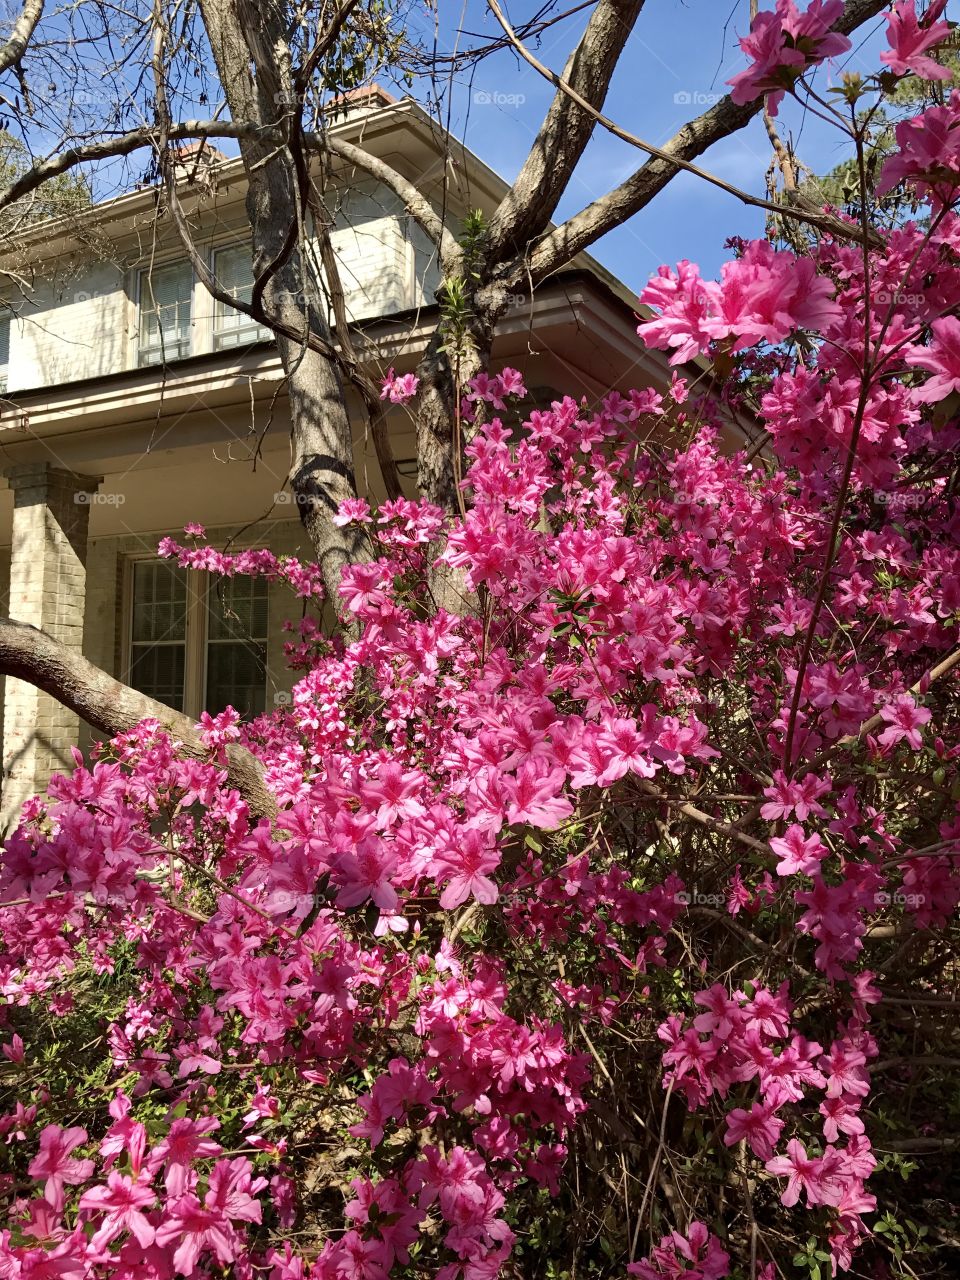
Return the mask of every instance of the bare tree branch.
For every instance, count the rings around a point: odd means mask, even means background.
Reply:
[[[46,633],[27,624],[3,617],[0,621],[0,675],[21,679],[50,695],[97,730],[111,737],[130,731],[145,718],[155,719],[181,743],[184,754],[196,758],[209,759],[209,750],[204,745],[192,720],[109,676],[75,650]],[[251,752],[232,743],[227,749],[228,784],[240,792],[256,816],[273,816],[277,804],[264,785],[262,768]]]
[[[531,53],[516,36],[503,14],[496,0],[487,1],[520,55],[545,78],[557,87],[560,94],[565,95],[580,106],[594,121],[618,138],[656,158],[667,161],[679,169],[692,174],[730,194],[744,204],[813,225],[839,238],[859,240],[861,236],[860,228],[845,222],[840,218],[814,210],[780,204],[744,191],[723,179],[648,142],[621,127],[594,107],[568,82],[554,73]],[[764,110],[764,116],[773,145],[779,144],[781,154],[784,150],[768,113]],[[781,159],[786,182],[788,170]],[[877,236],[877,244],[883,243]]]
[[[307,150],[330,154],[360,168],[390,189],[403,203],[405,209],[417,222],[438,250],[441,265],[446,273],[459,262],[460,246],[428,199],[406,178],[384,161],[351,142],[325,133],[307,132],[302,137]],[[8,207],[48,182],[83,164],[125,156],[142,149],[157,149],[161,133],[155,125],[141,127],[116,136],[72,147],[37,162],[0,190],[0,210]],[[269,146],[283,146],[284,135],[276,125],[260,125],[253,122],[235,122],[210,119],[172,123],[166,133],[170,142],[221,138],[257,140]]]
[[[417,187],[385,162],[356,145],[343,139],[328,135],[307,134],[304,141],[313,149],[325,148],[330,154],[358,167],[390,189],[402,202],[406,211],[416,220],[430,240],[437,248],[442,269],[449,275],[456,269],[461,257],[461,250],[455,238],[433,206]]]
[[[547,74],[558,90],[516,180],[491,219],[487,237],[488,252],[497,261],[506,253],[519,253],[532,237],[541,233],[557,207],[592,134],[620,56],[643,7],[644,0],[599,0],[576,47],[569,56],[562,78]],[[495,0],[487,2],[516,50],[542,73],[547,70],[528,54]]]
[[[23,10],[14,25],[9,38],[0,50],[0,73],[20,62],[43,12],[44,0],[26,0]]]
[[[541,239],[528,257],[505,265],[498,275],[509,284],[527,279],[537,283],[565,264],[607,232],[625,221],[647,205],[681,171],[691,167],[693,160],[717,142],[744,128],[763,108],[763,99],[740,106],[728,96],[685,125],[660,149],[643,142],[643,149],[651,153],[651,159],[620,185],[596,200]],[[849,0],[835,30],[847,34],[877,15],[886,7],[886,0]],[[694,170],[698,176],[720,183],[704,171]],[[773,207],[778,216],[786,212],[782,205]],[[555,74],[544,67],[549,79]],[[626,140],[636,143],[641,141],[628,136]],[[748,203],[758,203],[754,197],[748,197]],[[610,121],[605,127],[619,128]],[[731,193],[741,197],[734,188]]]

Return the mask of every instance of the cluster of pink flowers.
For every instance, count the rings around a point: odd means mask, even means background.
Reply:
[[[337,523],[362,525],[371,558],[344,571],[338,605],[352,627],[330,639],[316,618],[292,628],[288,653],[299,677],[288,704],[246,725],[232,709],[200,720],[204,759],[190,758],[155,720],[102,745],[26,807],[0,861],[0,1031],[12,1086],[2,1085],[7,1226],[0,1234],[0,1275],[156,1280],[263,1269],[274,1280],[381,1280],[412,1265],[443,1280],[494,1280],[526,1246],[517,1224],[566,1191],[568,1154],[618,1043],[651,1057],[671,1099],[721,1134],[709,1158],[739,1163],[794,1215],[816,1209],[838,1270],[850,1267],[874,1211],[871,1101],[884,995],[869,948],[900,930],[942,930],[960,905],[960,806],[945,781],[958,760],[957,713],[941,680],[960,638],[960,515],[949,487],[960,431],[940,402],[959,388],[960,221],[943,207],[925,226],[906,224],[870,255],[825,236],[802,258],[764,242],[743,243],[716,283],[685,262],[646,289],[642,339],[681,360],[720,353],[746,376],[709,399],[686,381],[524,412],[524,381],[514,369],[474,378],[465,397],[469,464],[461,519],[422,501],[344,502]],[[763,63],[737,91],[776,92],[803,66],[837,52],[835,3],[780,4],[755,31]],[[696,1220],[666,1234],[633,1275],[718,1280],[731,1272],[734,1241]],[[218,552],[190,525],[190,547],[165,539],[160,552],[197,571],[265,575],[317,599],[320,570],[261,551]],[[937,205],[960,106],[959,96],[904,135],[892,171]],[[84,1057],[76,1029],[86,1015],[97,1021],[98,1065],[82,1096],[50,1085],[74,1065],[43,1054],[58,1033]],[[914,30],[908,5],[896,7],[892,69],[915,68],[939,30],[937,5]],[[231,747],[258,758],[277,812],[260,818],[227,782]],[[752,379],[773,456],[762,464],[728,445]],[[438,566],[480,604],[459,614],[424,606]],[[702,923],[743,941],[736,977],[697,941]],[[417,380],[389,375],[384,397],[402,404]],[[304,1224],[321,1221],[324,1237],[306,1249]]]
[[[321,569],[315,564],[304,564],[293,557],[278,556],[266,549],[251,549],[228,553],[207,545],[184,546],[169,537],[161,540],[158,546],[158,553],[161,557],[175,560],[180,567],[203,571],[226,577],[243,576],[262,576],[268,580],[286,583],[299,597],[319,599],[324,591]],[[203,536],[203,525],[187,525],[184,531],[195,539]]]
[[[0,1264],[17,1272],[50,1269],[56,1275],[87,1275],[92,1268],[107,1266],[122,1276],[142,1275],[145,1264],[152,1275],[192,1275],[200,1262],[228,1266],[246,1255],[248,1226],[261,1224],[263,1208],[259,1195],[268,1185],[266,1178],[254,1176],[250,1161],[246,1157],[224,1158],[221,1146],[207,1136],[220,1126],[217,1120],[174,1119],[162,1139],[151,1144],[144,1124],[130,1118],[131,1100],[120,1091],[109,1106],[112,1122],[99,1144],[89,1144],[86,1129],[49,1124],[39,1133],[38,1154],[29,1162],[28,1175],[42,1186],[42,1197],[16,1196],[6,1220],[19,1236],[37,1241],[34,1247],[11,1248],[11,1230],[0,1233]],[[68,1189],[76,1198],[76,1218],[72,1226],[65,1215]],[[99,1160],[74,1155],[78,1147],[97,1149]],[[128,1173],[121,1173],[115,1167],[121,1160]]]
[[[785,94],[794,90],[796,82],[808,69],[851,50],[851,40],[833,30],[844,12],[843,0],[811,0],[803,10],[792,0],[776,0],[775,9],[757,12],[748,35],[740,39],[740,47],[750,60],[750,65],[727,82],[732,86],[731,97],[735,103],[746,104],[765,94],[767,108],[775,116]],[[950,80],[950,72],[927,55],[929,50],[942,43],[950,34],[949,24],[941,19],[948,0],[931,0],[924,13],[918,14],[916,0],[896,0],[886,20],[888,47],[879,58],[897,77],[913,73],[929,81]]]
[[[776,0],[775,10],[761,10],[752,22],[750,34],[740,40],[740,48],[752,60],[750,66],[730,79],[732,100],[739,104],[747,103],[766,93],[768,110],[775,116],[784,95],[807,68],[846,52],[851,48],[850,39],[831,30],[844,12],[843,0],[811,0],[806,9],[801,11],[793,0]]]
[[[950,34],[950,25],[941,19],[948,0],[931,0],[922,16],[917,14],[916,0],[895,0],[892,10],[887,16],[889,50],[880,53],[880,59],[894,74],[901,76],[913,73],[929,81],[948,81],[951,77],[950,71],[927,56],[928,51],[944,41]]]
[[[415,374],[409,373],[402,375],[396,375],[392,366],[381,383],[381,398],[398,405],[405,404],[416,395],[420,380]]]
[[[827,1052],[791,1028],[793,1008],[786,981],[776,993],[760,985],[731,992],[718,983],[694,996],[694,1004],[703,1009],[686,1028],[680,1018],[672,1015],[657,1032],[666,1044],[664,1085],[683,1093],[691,1110],[703,1106],[709,1099],[733,1096],[743,1103],[726,1112],[725,1146],[743,1143],[769,1173],[788,1179],[780,1198],[787,1208],[797,1204],[802,1194],[808,1207],[825,1206],[836,1212],[831,1242],[835,1264],[848,1268],[854,1249],[867,1232],[861,1215],[872,1212],[877,1203],[863,1186],[876,1164],[859,1110],[870,1089],[867,1061],[877,1055],[876,1043],[867,1028],[870,1021],[869,1006],[881,998],[865,971],[853,983],[853,1014]],[[822,1095],[811,1137],[822,1146],[822,1154],[809,1154],[800,1136],[783,1137],[785,1132],[798,1133],[808,1123],[803,1110],[812,1090]],[[743,1086],[753,1086],[747,1097]]]

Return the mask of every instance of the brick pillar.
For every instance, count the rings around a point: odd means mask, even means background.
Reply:
[[[85,592],[85,568],[90,501],[102,478],[82,476],[40,462],[13,466],[5,472],[14,497],[10,575],[10,617],[32,624],[78,650],[82,648]],[[72,768],[70,747],[78,742],[78,717],[26,682],[6,678],[3,714],[3,779],[0,797],[0,825],[7,827],[14,823],[24,799],[44,790],[51,774]]]

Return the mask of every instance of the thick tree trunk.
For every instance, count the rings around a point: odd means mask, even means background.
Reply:
[[[420,379],[417,406],[418,483],[422,497],[451,512],[460,511],[462,500],[458,487],[464,471],[463,448],[469,443],[471,428],[459,420],[459,405],[470,379],[489,365],[496,325],[509,305],[509,293],[498,286],[491,290],[482,279],[468,282],[467,294],[470,319],[465,335],[453,335],[442,319],[416,371]]]
[[[251,229],[255,300],[262,299],[267,314],[276,319],[286,332],[312,333],[330,347],[331,335],[322,313],[319,287],[306,268],[303,255],[308,176],[299,132],[297,99],[291,88],[289,56],[279,12],[244,0],[201,0],[201,10],[232,117],[280,127],[288,136],[288,146],[280,147],[248,136],[239,143],[248,179],[247,210]],[[292,442],[291,483],[300,516],[322,569],[329,596],[335,599],[343,566],[363,557],[363,544],[355,527],[338,528],[331,520],[342,500],[356,496],[351,425],[341,373],[335,360],[286,336],[278,335],[278,347],[287,380]]]

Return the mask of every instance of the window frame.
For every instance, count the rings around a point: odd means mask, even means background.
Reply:
[[[270,340],[274,335],[269,328],[231,308],[231,312],[239,318],[240,324],[224,327],[223,319],[227,312],[227,305],[217,299],[210,299],[213,303],[210,324],[210,350],[215,353],[240,350],[253,344]],[[227,253],[246,252],[249,259],[249,245],[232,242],[212,246],[210,253],[210,269],[215,280],[221,284],[217,261],[220,256]],[[236,334],[236,341],[222,342],[222,337]]]
[[[197,279],[189,259],[175,258],[136,268],[135,281],[136,304],[135,355],[136,368],[149,368],[162,367],[172,362],[188,358],[196,352],[197,344],[195,331],[197,318]],[[147,346],[144,341],[145,306],[153,296],[152,290],[146,292],[145,285],[149,277],[174,268],[179,268],[186,271],[190,277],[189,300],[189,319],[184,351],[180,349],[185,343],[181,339],[176,340],[177,351],[173,353],[162,339],[154,346]],[[156,353],[156,357],[144,358],[147,351]],[[162,330],[158,325],[158,330],[162,335]]]
[[[0,329],[5,325],[7,330],[7,338],[6,342],[7,352],[6,361],[0,362],[0,395],[5,395],[8,391],[10,360],[10,346],[13,335],[13,316],[9,311],[0,315]]]
[[[209,593],[216,590],[216,585],[208,573],[188,567],[185,571],[187,578],[187,602],[184,633],[184,691],[182,713],[197,721],[206,707],[207,691]],[[130,684],[133,659],[134,580],[137,564],[153,564],[163,561],[157,555],[144,551],[125,555],[122,571],[121,648],[120,659],[121,681]],[[265,706],[269,709],[271,699],[270,652],[271,599],[269,583],[266,583],[267,599],[267,634],[262,642],[264,646],[264,684]]]

